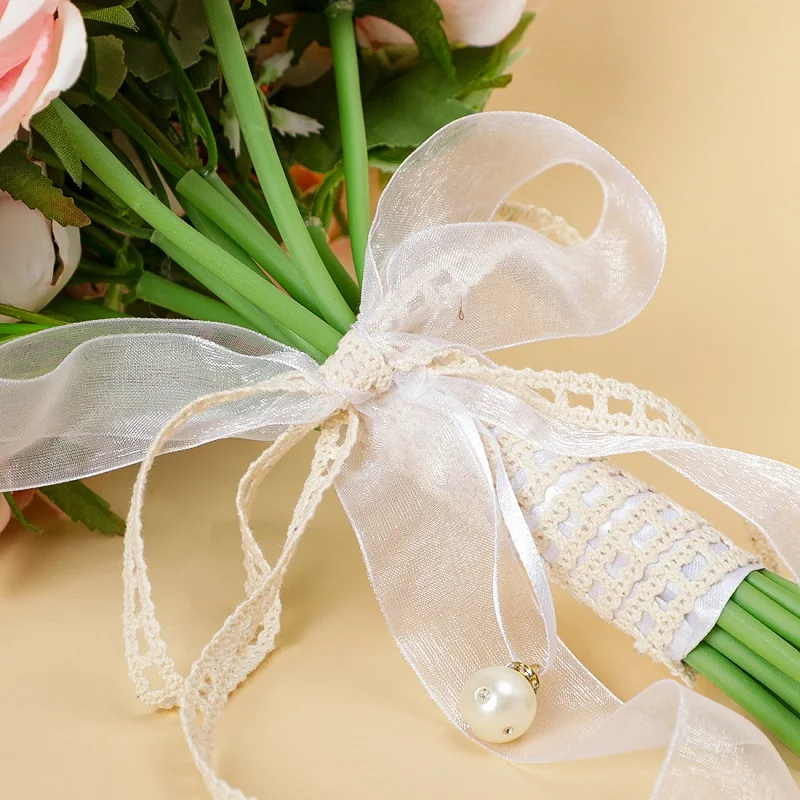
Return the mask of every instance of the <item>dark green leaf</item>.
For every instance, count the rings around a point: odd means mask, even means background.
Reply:
[[[55,153],[69,175],[78,186],[82,186],[82,165],[75,145],[66,128],[60,116],[52,106],[48,106],[31,119],[31,125],[45,140]]]
[[[117,1],[114,5],[100,6],[96,3],[79,3],[78,7],[85,20],[89,22],[95,22],[127,28],[134,31],[138,30],[136,23],[127,6]]]
[[[299,60],[303,53],[310,44],[314,42],[324,46],[329,46],[330,42],[328,24],[325,15],[320,13],[308,13],[301,16],[292,26],[287,45],[287,49],[293,51],[295,63]]]
[[[413,148],[402,148],[376,147],[369,151],[369,161],[370,165],[376,167],[382,172],[392,174],[407,157],[413,152]]]
[[[3,496],[8,504],[14,518],[24,527],[30,531],[38,534],[42,534],[42,530],[28,520],[16,502],[12,492],[2,492]]]
[[[509,72],[495,77],[480,77],[468,85],[463,91],[460,97],[467,97],[474,92],[490,91],[499,88],[504,88],[511,82],[512,76]]]
[[[24,145],[18,142],[9,146],[0,153],[0,189],[7,191],[13,198],[22,201],[29,207],[40,210],[44,216],[65,226],[80,226],[89,225],[90,219],[76,207],[73,201],[65,196],[42,171],[39,166],[28,160],[25,155]]]
[[[218,72],[217,59],[209,54],[204,54],[197,63],[186,69],[186,73],[197,92],[207,90],[218,78]],[[153,80],[147,86],[151,93],[159,99],[168,100],[175,100],[179,94],[171,75],[167,74]]]
[[[208,30],[201,0],[149,0],[148,8],[160,19],[169,21],[169,43],[183,67],[189,67],[200,59],[202,48],[208,38]],[[131,73],[147,82],[166,74],[169,70],[169,66],[155,41],[147,36],[126,37],[125,48],[127,63]]]
[[[90,7],[97,9],[107,9],[119,6],[128,9],[134,6],[137,0],[89,0],[85,3],[80,3],[81,8]]]
[[[125,79],[127,72],[127,68],[125,60],[125,51],[122,40],[112,35],[93,36],[89,40],[89,51],[83,75],[91,90],[109,100],[114,97]]]
[[[384,0],[370,9],[369,14],[385,19],[403,29],[412,36],[423,58],[435,61],[450,77],[454,77],[454,69],[449,42],[442,26],[443,14],[436,0]]]
[[[438,65],[429,61],[419,61],[401,73],[388,71],[380,57],[363,53],[361,68],[361,80],[367,138],[370,155],[377,150],[376,158],[388,172],[393,163],[385,158],[387,152],[409,152],[447,123],[481,109],[492,87],[503,85],[509,80],[503,73],[532,15],[525,15],[515,30],[497,46],[484,48],[465,47],[452,51],[454,75],[444,74]],[[315,171],[328,172],[341,160],[341,143],[334,77],[329,73],[310,86],[281,89],[278,102],[285,107],[317,119],[325,126],[321,134],[283,143],[289,157]],[[372,14],[382,4],[376,4],[369,9]]]
[[[478,88],[465,87],[465,92],[458,98],[477,111],[482,110],[486,103],[493,88],[497,88],[497,84],[492,85],[494,81],[501,80],[505,72],[516,59],[520,53],[518,46],[527,28],[536,16],[532,13],[525,13],[521,18],[517,25],[506,38],[492,48],[488,48],[491,54],[481,74],[476,77],[476,84],[482,81],[488,84]]]
[[[43,487],[39,490],[56,506],[75,522],[81,522],[88,528],[107,536],[114,536],[123,535],[125,528],[125,523],[123,519],[113,512],[107,502],[80,481],[70,481],[70,482]]]

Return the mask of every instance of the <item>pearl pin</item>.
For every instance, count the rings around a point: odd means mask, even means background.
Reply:
[[[467,681],[461,693],[459,706],[463,718],[472,733],[483,741],[491,743],[503,743],[512,741],[523,735],[531,726],[535,718],[537,707],[536,691],[539,684],[539,678],[533,667],[517,662],[504,667],[490,667],[480,670]]]

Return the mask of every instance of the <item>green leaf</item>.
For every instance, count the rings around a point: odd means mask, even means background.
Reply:
[[[72,199],[66,197],[42,171],[40,167],[26,158],[24,147],[20,141],[12,144],[0,153],[0,190],[5,190],[15,199],[23,202],[29,207],[41,211],[45,217],[65,226],[79,226],[89,225],[90,219],[76,207]]]
[[[398,26],[410,34],[416,43],[422,57],[436,62],[451,78],[455,77],[450,45],[442,25],[443,21],[443,14],[436,0],[384,0],[368,10],[370,14],[384,19]]]
[[[61,118],[52,106],[48,106],[31,119],[31,125],[45,140],[55,153],[67,172],[76,184],[81,187],[83,178],[82,165],[76,148]]]
[[[517,49],[526,30],[535,17],[534,13],[525,13],[516,26],[505,39],[492,48],[488,48],[490,55],[481,74],[476,79],[476,83],[484,82],[485,86],[465,87],[465,92],[458,98],[478,112],[483,109],[489,97],[491,90],[507,84],[492,83],[507,77],[510,82],[510,76],[505,76],[506,71],[523,52]]]
[[[90,7],[96,9],[107,9],[120,6],[126,9],[130,8],[136,4],[137,0],[90,0],[90,2],[79,4],[81,8]]]
[[[186,69],[186,73],[196,91],[201,92],[211,87],[214,82],[218,80],[218,66],[217,59],[209,54],[204,54],[198,62]],[[153,80],[147,86],[151,93],[156,97],[163,100],[176,100],[179,93],[171,76],[167,74]]]
[[[124,534],[125,526],[124,520],[112,511],[109,504],[102,498],[80,481],[72,481],[40,488],[40,492],[46,496],[49,500],[75,522],[81,522],[88,528],[107,536],[116,536]]]
[[[391,71],[377,55],[363,54],[360,73],[367,140],[370,156],[375,152],[383,170],[391,171],[392,161],[385,158],[387,152],[410,152],[440,128],[456,119],[478,111],[484,104],[492,87],[503,85],[509,80],[503,73],[513,56],[513,51],[533,15],[525,15],[515,30],[497,46],[484,48],[468,47],[459,48],[452,52],[454,71],[452,76],[443,73],[439,65],[428,61],[418,61],[403,72]],[[334,79],[330,72],[309,86],[281,88],[279,100],[281,106],[316,119],[324,126],[321,134],[284,142],[284,149],[290,158],[315,171],[328,173],[341,161],[341,142]],[[377,5],[369,8],[371,14],[377,9]]]
[[[323,46],[329,46],[330,42],[328,24],[325,15],[320,13],[308,13],[301,16],[292,26],[287,44],[287,49],[293,51],[293,59],[295,63],[299,60],[305,50],[311,43],[316,42]]]
[[[133,17],[129,11],[126,5],[120,4],[118,0],[116,4],[107,6],[99,6],[95,3],[81,3],[77,5],[85,20],[91,22],[97,22],[126,28],[135,31],[139,30]]]
[[[127,67],[125,61],[125,51],[122,40],[112,35],[89,37],[89,51],[83,74],[90,88],[110,101],[115,95],[124,81],[127,74]]]
[[[370,165],[376,167],[382,172],[390,174],[394,173],[403,161],[413,152],[413,148],[374,147],[369,153],[369,161]]]
[[[8,504],[14,518],[24,527],[30,531],[38,534],[42,534],[42,530],[28,520],[16,502],[12,492],[2,492],[3,496]]]
[[[201,0],[149,0],[148,8],[154,13],[161,22],[167,21],[169,29],[169,43],[182,66],[189,67],[200,59],[202,48],[209,35]],[[126,37],[125,44],[126,59],[129,69],[133,75],[147,82],[166,74],[169,70],[169,66],[155,41],[144,36]]]
[[[480,77],[468,85],[463,91],[459,98],[467,97],[474,92],[490,91],[496,89],[506,87],[512,80],[512,75],[508,73],[490,77]]]

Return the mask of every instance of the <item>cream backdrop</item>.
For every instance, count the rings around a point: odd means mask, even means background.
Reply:
[[[760,4],[727,1],[552,0],[528,32],[528,54],[517,63],[512,87],[496,95],[492,107],[537,111],[561,118],[601,143],[635,173],[659,204],[669,233],[666,277],[650,307],[626,329],[601,339],[530,346],[499,355],[507,364],[592,371],[625,379],[671,397],[717,442],[800,465],[796,313],[800,291],[798,98],[800,94],[800,6],[789,0]],[[562,798],[644,798],[661,757],[656,753],[564,766],[518,768],[482,751],[448,725],[396,650],[374,603],[348,523],[335,498],[329,497],[313,524],[288,581],[281,648],[233,700],[221,729],[220,771],[236,785],[261,798],[477,798],[512,796]],[[134,700],[124,667],[120,627],[120,541],[102,539],[69,523],[50,523],[43,537],[11,529],[0,537],[0,796],[30,799],[176,800],[205,797],[172,713],[148,714]],[[224,442],[162,459],[156,468],[145,519],[153,583],[169,637],[184,668],[242,595],[232,500],[237,479],[259,448],[251,443]],[[662,670],[634,652],[628,639],[568,599],[558,596],[561,631],[574,650],[624,699],[663,675]],[[599,194],[586,175],[565,169],[521,190],[518,198],[547,205],[588,230],[599,209]],[[267,551],[275,553],[311,453],[308,445],[291,455],[262,492],[255,518]],[[657,484],[737,536],[738,522],[679,479],[643,461],[628,461]],[[90,481],[122,513],[126,507],[134,472],[130,469]],[[698,689],[719,696],[703,681]]]

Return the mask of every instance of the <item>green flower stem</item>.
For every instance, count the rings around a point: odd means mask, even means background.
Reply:
[[[177,184],[178,194],[186,199],[236,242],[278,282],[293,297],[307,308],[316,311],[317,307],[307,287],[297,271],[295,265],[278,244],[260,225],[254,224],[232,204],[221,196],[220,192],[203,180],[198,173],[189,170]]]
[[[268,122],[250,68],[228,0],[203,0],[203,6],[226,83],[232,97],[239,123],[263,191],[282,238],[312,296],[328,322],[341,333],[345,333],[354,320],[354,314],[340,294],[321,260],[307,231],[283,171],[283,166],[274,144]]]
[[[236,258],[249,269],[263,277],[264,273],[261,269],[241,246],[206,216],[190,201],[183,197],[181,201],[186,214],[196,229],[210,240],[214,242]]]
[[[150,154],[156,162],[170,174],[179,179],[186,172],[186,168],[180,162],[170,155],[141,127],[135,122],[117,102],[112,102],[101,99],[97,99],[97,105],[109,116],[112,121]]]
[[[259,274],[263,275],[260,269],[246,252],[232,239],[190,203],[184,200],[184,207],[186,212],[193,224],[201,233],[224,249],[246,266]],[[321,361],[325,359],[320,352],[310,347],[306,341],[289,329],[275,322],[278,330],[272,338],[306,352]]]
[[[327,203],[328,198],[338,187],[344,178],[340,168],[338,167],[327,174],[316,190],[312,204],[311,213],[312,216],[322,219],[323,213]]]
[[[703,641],[712,647],[746,672],[788,705],[796,712],[800,713],[800,684],[787,676],[722,629],[715,626]]]
[[[772,732],[796,753],[800,753],[800,719],[779,700],[771,694],[745,672],[708,644],[701,642],[686,658],[686,662],[694,669],[708,679],[735,701]]]
[[[790,590],[766,577],[764,569],[760,571],[753,572],[748,575],[745,580],[755,588],[790,612],[796,617],[800,618],[800,594]]]
[[[328,356],[336,349],[340,337],[339,333],[269,282],[252,273],[235,258],[183,221],[162,204],[120,164],[76,115],[59,99],[53,102],[72,137],[81,160],[123,200],[158,232],[205,268],[210,273],[277,321],[299,334],[318,351]]]
[[[334,0],[326,7],[333,58],[343,151],[343,157],[351,247],[357,276],[360,284],[362,277],[371,218],[368,153],[360,85],[357,48],[353,15],[354,4],[352,0]]]
[[[150,190],[162,204],[169,206],[169,197],[165,185],[154,161],[148,152],[134,141],[130,140],[134,149],[139,157],[146,175],[147,181]]]
[[[121,219],[113,214],[109,213],[101,207],[91,201],[82,198],[78,196],[73,197],[76,206],[86,214],[92,221],[109,227],[123,234],[139,238],[148,239],[152,233],[152,229],[146,228],[133,224]]]
[[[237,200],[241,194],[241,199],[245,205],[258,220],[261,225],[272,235],[277,238],[279,234],[270,210],[262,195],[249,180],[237,178],[236,185],[236,190],[238,191]]]
[[[4,304],[0,304],[0,315],[11,317],[22,322],[47,326],[56,326],[66,324],[65,321],[61,320],[39,313],[33,312],[10,305]]]
[[[105,187],[105,185],[100,181],[89,170],[84,169],[82,175],[83,185],[105,199],[109,204],[119,208],[125,207],[123,202]],[[30,153],[36,161],[40,161],[46,165],[60,170],[66,172],[66,169],[58,157],[51,150],[38,146],[34,146],[30,148]]]
[[[346,270],[330,247],[327,238],[327,234],[319,220],[311,217],[306,223],[315,245],[324,263],[340,292],[355,313],[358,312],[360,297],[359,288],[351,276]]]
[[[325,354],[301,337],[295,336],[291,330],[281,325],[272,317],[211,273],[201,264],[182,250],[171,241],[157,232],[152,238],[153,243],[161,249],[173,260],[204,285],[239,315],[248,321],[248,327],[261,333],[281,343],[300,348],[320,362],[325,360]]]
[[[255,329],[247,320],[224,303],[177,284],[150,272],[145,271],[141,276],[135,287],[135,292],[139,299],[189,318],[219,322]]]
[[[792,679],[800,682],[800,659],[795,648],[742,608],[734,601],[729,601],[718,618],[717,625]]]
[[[207,151],[207,160],[205,171],[210,173],[216,171],[218,164],[218,149],[213,129],[205,110],[185,70],[178,59],[161,27],[148,11],[146,7],[140,4],[138,8],[138,15],[143,19],[156,41],[170,68],[170,72],[175,85],[201,129],[201,135]]]
[[[71,321],[83,321],[124,317],[129,315],[109,309],[102,305],[93,301],[72,299],[62,294],[58,296],[47,306],[46,310],[67,318]]]
[[[205,177],[206,182],[210,184],[219,194],[225,198],[254,226],[259,227],[263,227],[261,223],[255,215],[248,207],[222,179],[218,173],[212,173]],[[274,221],[269,213],[269,209],[263,204],[266,212],[269,218],[270,225],[274,230]]]
[[[773,582],[787,590],[800,596],[800,586],[793,581],[785,578],[769,570],[763,570],[759,572]]]
[[[123,94],[118,92],[113,101],[104,101],[110,105],[118,104],[127,114],[132,121],[148,134],[164,153],[176,161],[181,167],[183,171],[201,166],[198,158],[189,159],[146,114]],[[177,133],[173,131],[177,138]]]
[[[731,597],[734,601],[775,633],[796,646],[800,646],[800,619],[791,612],[747,582],[742,582]],[[800,652],[797,658],[800,662]]]
[[[234,182],[235,191],[229,187],[217,174],[212,174],[206,178],[214,187],[230,199],[231,195],[257,222],[268,230],[275,238],[279,238],[279,233],[270,210],[263,196],[250,181],[247,177],[243,177],[233,161],[227,157],[224,152],[219,155],[222,162]]]
[[[19,322],[15,323],[0,323],[0,336],[20,336],[48,329],[54,326],[46,324],[41,324]]]

